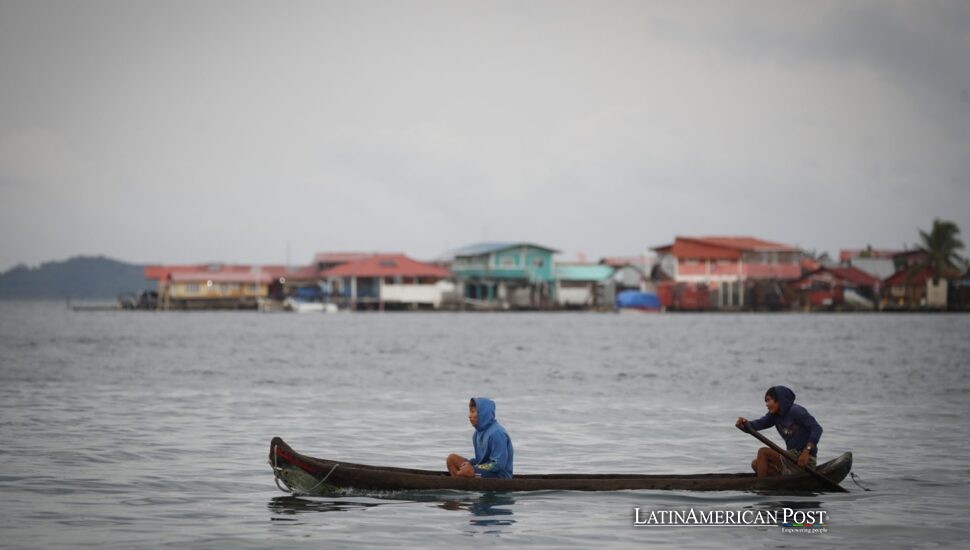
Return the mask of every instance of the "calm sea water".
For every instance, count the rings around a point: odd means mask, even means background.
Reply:
[[[445,314],[73,313],[53,303],[0,303],[0,546],[78,546],[281,547],[503,544],[528,547],[665,545],[774,547],[807,544],[868,546],[965,545],[970,491],[970,376],[970,315],[781,315]],[[744,471],[760,444],[732,426],[737,415],[760,416],[764,389],[787,383],[826,429],[820,447],[822,461],[850,449],[865,491],[847,478],[848,495],[784,496],[729,492],[701,493],[663,491],[402,494],[334,498],[286,496],[275,487],[267,459],[269,439],[277,434],[305,454],[358,462],[440,469],[448,452],[471,453],[466,401],[473,395],[490,395],[516,446],[516,472],[685,473]],[[633,509],[758,510],[784,506],[825,509],[829,513],[828,534],[784,534],[777,528],[633,528]]]

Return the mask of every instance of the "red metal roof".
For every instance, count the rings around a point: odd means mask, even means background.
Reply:
[[[186,265],[158,265],[146,266],[144,270],[146,279],[157,280],[175,280],[179,281],[192,280],[215,280],[213,276],[223,279],[229,276],[238,276],[242,277],[254,273],[263,273],[272,278],[286,277],[298,280],[319,280],[319,270],[314,266],[253,265],[241,264],[226,265],[222,264],[202,264]]]
[[[935,271],[932,267],[926,266],[921,269],[911,272],[909,266],[901,269],[885,280],[884,285],[891,286],[924,285],[926,281],[934,276]],[[962,275],[956,270],[949,270],[943,276],[950,279],[958,278]]]
[[[838,277],[858,285],[871,286],[879,282],[878,278],[866,272],[854,267],[829,267],[821,269],[826,269]]]
[[[800,264],[803,270],[811,271],[815,271],[822,267],[820,263],[810,258],[801,258]]]
[[[217,264],[188,264],[166,265],[152,265],[144,267],[145,279],[164,280],[170,278],[171,274],[178,273],[243,273],[253,271],[253,266],[247,265],[233,265]]]
[[[270,273],[273,277],[278,278],[282,277],[295,280],[310,280],[317,281],[320,277],[320,271],[315,265],[309,266],[286,266],[272,265],[272,266],[262,266],[263,271]]]
[[[673,244],[654,248],[659,253],[669,253],[679,258],[704,259],[738,259],[743,252],[799,252],[797,247],[750,237],[727,237],[721,236],[699,237],[687,237],[677,236]]]
[[[211,281],[214,283],[270,283],[275,279],[270,273],[262,271],[258,272],[216,272],[210,273],[198,271],[199,272],[176,272],[172,273],[170,279],[174,282],[204,282]]]
[[[831,274],[835,279],[858,286],[873,286],[879,283],[879,279],[863,271],[853,267],[821,267],[794,282],[795,286],[801,286],[806,284],[814,278],[821,274]]]
[[[379,253],[374,252],[322,252],[315,255],[313,263],[318,264],[331,264],[329,263],[339,264],[366,259]]]
[[[375,254],[366,258],[336,266],[321,273],[322,277],[429,277],[446,278],[451,276],[451,271],[433,264],[417,261],[409,258],[403,254]]]

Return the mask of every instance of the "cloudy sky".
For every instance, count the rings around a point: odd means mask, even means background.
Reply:
[[[283,262],[304,263],[323,250],[389,250],[429,259],[453,247],[484,240],[529,240],[560,248],[565,257],[637,254],[680,235],[751,235],[833,253],[842,247],[911,245],[936,216],[952,220],[970,233],[970,5],[966,2],[675,2],[454,2],[0,1],[0,269],[81,254],[101,254],[136,262]]]

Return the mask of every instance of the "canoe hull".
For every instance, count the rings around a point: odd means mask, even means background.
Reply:
[[[553,490],[588,491],[648,490],[713,491],[802,492],[825,492],[826,486],[808,474],[762,478],[757,478],[753,473],[676,475],[592,474],[515,475],[512,479],[477,478],[458,478],[449,476],[446,471],[437,471],[371,466],[341,462],[311,457],[296,452],[280,438],[276,437],[271,442],[269,460],[282,489],[300,493],[324,495],[345,492],[423,491],[440,490],[481,491],[530,491]],[[852,453],[846,453],[817,467],[817,471],[837,483],[843,480],[852,468]]]

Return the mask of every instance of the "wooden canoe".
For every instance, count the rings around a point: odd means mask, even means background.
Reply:
[[[418,491],[439,490],[486,491],[527,491],[550,490],[587,491],[642,490],[802,492],[825,492],[827,487],[821,482],[807,474],[762,478],[758,478],[752,473],[672,475],[604,474],[572,474],[516,475],[511,479],[450,477],[446,471],[438,471],[372,466],[310,457],[296,452],[278,436],[271,440],[269,459],[278,485],[285,491],[302,494],[326,495],[353,492]],[[841,481],[849,474],[852,464],[852,454],[848,452],[817,467],[818,472],[837,483]]]

